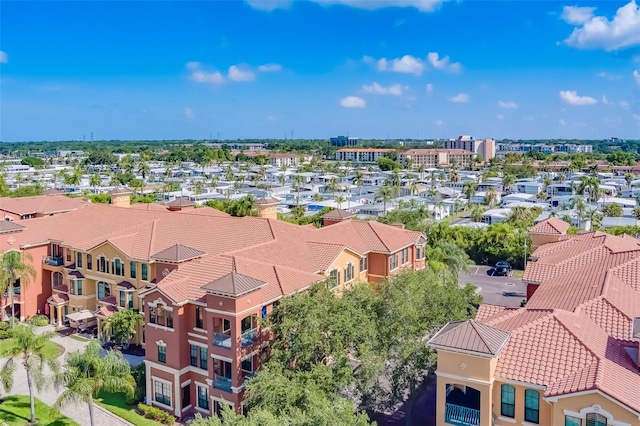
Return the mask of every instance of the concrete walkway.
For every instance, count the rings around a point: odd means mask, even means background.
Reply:
[[[132,426],[132,424],[118,417],[94,403],[94,423],[98,426]],[[87,404],[82,403],[75,405],[69,405],[61,410],[62,414],[73,420],[82,426],[86,426],[90,425],[89,409]],[[89,343],[76,340],[69,337],[55,336],[52,341],[61,345],[66,350],[59,359],[60,364],[64,363],[66,353],[81,350]],[[17,370],[14,377],[14,385],[9,395],[29,395],[25,370],[20,366]],[[34,396],[48,405],[52,406],[64,389],[59,389],[56,391],[52,386],[40,392],[34,389]],[[51,330],[54,328],[47,325],[47,327],[42,327],[37,331]],[[4,365],[6,358],[0,358],[0,367]]]

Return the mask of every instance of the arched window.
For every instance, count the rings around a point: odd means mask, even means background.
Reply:
[[[353,264],[349,262],[346,266],[344,271],[344,275],[345,279],[344,278],[345,283],[353,280],[355,275],[355,269]]]
[[[596,413],[588,413],[586,416],[586,426],[606,426],[607,424],[607,418],[604,416],[600,414]]]
[[[516,417],[515,416],[515,390],[514,386],[503,384],[501,387],[501,416],[512,418]]]

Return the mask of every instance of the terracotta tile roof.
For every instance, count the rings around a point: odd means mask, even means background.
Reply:
[[[85,278],[83,274],[79,271],[75,270],[71,272],[67,275],[69,276],[77,279],[81,279]]]
[[[56,304],[60,304],[66,302],[68,302],[69,298],[70,297],[66,294],[62,293],[54,293],[48,300],[48,302],[52,302]]]
[[[102,298],[98,299],[98,302],[113,305],[117,305],[117,300],[115,296],[113,295],[109,295],[111,296],[106,296]]]
[[[634,339],[640,339],[640,246],[635,238],[623,238],[595,232],[571,236],[566,240],[545,245],[536,250],[537,261],[530,262],[525,273],[525,279],[540,281],[539,286],[524,308],[514,309],[483,305],[478,309],[476,320],[495,328],[512,333],[509,341],[499,354],[495,373],[497,377],[545,386],[545,397],[596,389],[635,410],[640,412],[640,376],[637,372],[637,359],[629,355],[626,349],[638,347]]]
[[[122,281],[117,284],[116,287],[121,288],[128,290],[132,290],[135,289],[135,286],[131,283],[127,281]]]
[[[562,220],[555,217],[549,217],[549,218],[540,222],[529,229],[530,233],[540,234],[559,235],[565,235],[567,231],[570,227],[570,224]]]
[[[174,244],[166,249],[159,252],[151,256],[151,259],[159,261],[164,261],[177,263],[182,262],[196,258],[207,254],[199,250],[188,247],[181,244]]]
[[[116,306],[110,305],[106,305],[102,306],[97,310],[93,313],[97,316],[100,316],[108,318],[109,317],[115,312],[118,310]]]
[[[202,288],[208,292],[210,292],[227,296],[238,297],[256,290],[265,285],[267,283],[249,276],[233,271],[228,274],[202,286]]]
[[[463,350],[493,356],[498,355],[509,339],[510,333],[473,320],[467,320],[448,323],[428,342],[439,347]]]
[[[178,197],[173,200],[169,202],[168,201],[165,205],[170,208],[181,207],[179,208],[186,207],[191,207],[195,206],[195,203],[189,199],[185,197]]]
[[[318,269],[324,271],[330,266],[345,249],[344,245],[328,243],[314,242],[307,242]]]
[[[41,195],[37,196],[13,198],[4,197],[0,199],[0,211],[4,211],[18,215],[37,214],[46,214],[57,213],[75,210],[81,208],[90,204],[90,202],[81,198],[73,198],[62,195]]]
[[[349,218],[353,218],[354,214],[346,210],[338,209],[333,209],[322,216],[324,220],[325,219],[329,219],[342,220]]]
[[[26,227],[15,222],[8,220],[0,220],[0,234],[19,232],[26,228]]]
[[[63,192],[57,189],[53,188],[49,188],[44,191],[43,191],[41,195],[49,195],[47,196],[54,195],[59,195],[63,194]]]
[[[255,201],[255,204],[258,205],[271,205],[280,203],[280,200],[276,199],[278,198],[270,197],[264,197]]]

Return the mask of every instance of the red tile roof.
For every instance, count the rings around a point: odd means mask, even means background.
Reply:
[[[510,334],[504,331],[473,320],[451,322],[444,327],[431,339],[429,343],[440,347],[473,352],[485,355],[490,355],[495,356],[500,352],[509,339]]]
[[[90,204],[90,202],[82,198],[73,198],[62,195],[41,195],[39,196],[12,198],[5,197],[0,199],[0,211],[4,211],[18,215],[37,214],[48,214],[65,212],[75,210],[81,208]]]
[[[565,235],[567,231],[571,225],[568,223],[555,217],[551,217],[547,219],[542,221],[535,225],[529,230],[531,233],[540,234]]]
[[[637,360],[626,352],[626,348],[639,346],[633,337],[634,319],[640,317],[640,242],[634,238],[621,237],[596,232],[572,236],[566,240],[541,246],[534,254],[538,260],[528,263],[524,280],[540,282],[539,286],[524,308],[516,309],[482,305],[477,312],[476,320],[487,325],[510,333],[510,339],[498,356],[496,377],[545,386],[545,397],[596,389],[635,410],[640,412],[640,376],[637,372]]]

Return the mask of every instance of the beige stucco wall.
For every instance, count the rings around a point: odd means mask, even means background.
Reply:
[[[613,420],[636,426],[640,425],[640,419],[638,415],[634,414],[624,407],[597,393],[590,393],[569,397],[561,398],[556,402],[552,404],[552,412],[551,417],[552,421],[551,425],[564,425],[565,415],[564,410],[576,412],[580,412],[580,410],[598,405],[600,409],[599,413],[604,415],[603,411],[607,412],[613,416]],[[612,423],[610,418],[609,423]],[[595,410],[588,410],[592,412]]]

